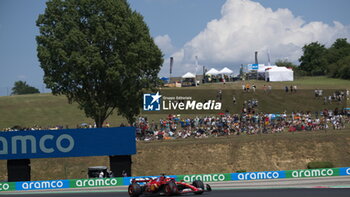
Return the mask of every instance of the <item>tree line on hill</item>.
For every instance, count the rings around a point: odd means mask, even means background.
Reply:
[[[322,44],[318,42],[312,42],[303,46],[303,55],[299,58],[300,66],[297,66],[290,62],[285,60],[278,60],[276,63],[277,66],[284,66],[293,68],[297,75],[306,76],[317,76],[326,75],[335,78],[350,79],[350,43],[348,43],[346,38],[338,38],[328,49]]]
[[[10,94],[15,95],[31,94],[40,93],[40,91],[36,88],[29,85],[24,81],[23,81],[19,80],[21,81],[17,81],[14,83],[14,87],[12,89],[12,93]]]

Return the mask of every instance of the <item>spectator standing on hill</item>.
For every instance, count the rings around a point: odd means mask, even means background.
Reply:
[[[219,90],[217,94],[217,98],[220,102],[222,99],[222,90]]]
[[[288,93],[288,86],[285,86],[285,92]]]
[[[268,85],[268,92],[271,92],[272,90],[272,86],[270,85]]]
[[[248,82],[246,85],[246,91],[249,92],[250,88],[250,84]]]
[[[294,86],[290,85],[290,92],[293,93],[293,87]]]
[[[233,103],[235,106],[236,103],[236,99],[234,95],[233,97]]]
[[[263,89],[265,93],[267,92],[267,88],[265,84],[264,83]]]
[[[295,85],[293,87],[295,93],[297,90],[297,86]]]

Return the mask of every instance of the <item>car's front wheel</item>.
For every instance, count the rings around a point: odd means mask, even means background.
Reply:
[[[193,181],[192,185],[197,188],[201,188],[203,190],[199,191],[193,193],[197,194],[202,194],[204,191],[204,183],[203,182],[199,180],[194,180],[196,181]]]
[[[129,196],[132,197],[138,197],[142,194],[142,190],[140,185],[136,183],[132,183],[134,184],[129,185],[128,190]]]
[[[176,184],[172,181],[171,181],[167,183],[164,188],[165,194],[168,196],[173,195],[177,195],[179,192]]]

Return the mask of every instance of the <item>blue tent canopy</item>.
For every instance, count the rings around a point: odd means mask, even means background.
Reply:
[[[161,77],[163,78],[159,78],[165,83],[167,83],[171,80],[170,79],[166,77]]]

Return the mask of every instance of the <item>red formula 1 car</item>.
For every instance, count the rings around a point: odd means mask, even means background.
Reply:
[[[151,194],[168,195],[166,196],[183,194],[187,193],[202,194],[203,192],[207,192],[211,191],[211,188],[209,184],[205,184],[201,181],[200,180],[196,180],[191,184],[186,183],[182,181],[178,182],[173,178],[168,178],[163,175],[155,179],[151,178],[150,178],[146,180],[137,180],[133,179],[131,184],[129,185],[128,190],[130,197],[137,197],[143,194]],[[138,184],[140,183],[145,183],[142,185]]]

